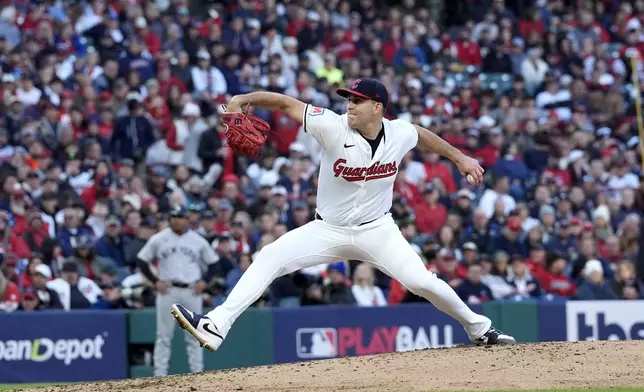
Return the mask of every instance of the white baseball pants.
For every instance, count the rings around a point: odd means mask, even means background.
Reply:
[[[345,260],[359,260],[370,263],[388,275],[402,283],[409,291],[430,301],[435,307],[451,316],[462,324],[470,338],[479,338],[491,327],[491,320],[484,316],[474,313],[458,296],[451,287],[426,268],[419,256],[404,237],[390,215],[385,216],[364,226],[335,226],[320,220],[315,220],[282,236],[273,243],[264,247],[233,289],[224,303],[207,314],[222,334],[226,335],[239,315],[259,298],[265,290],[276,278],[310,266]]]

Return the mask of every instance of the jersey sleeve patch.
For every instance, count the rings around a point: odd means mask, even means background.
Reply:
[[[311,116],[317,116],[321,115],[325,112],[325,108],[315,107],[314,107],[309,111],[308,115]]]

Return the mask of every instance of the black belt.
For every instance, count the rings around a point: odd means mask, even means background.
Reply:
[[[181,288],[188,288],[192,286],[193,284],[186,283],[178,281],[170,281],[169,284],[174,287]]]
[[[359,224],[358,226],[361,226],[366,225],[373,222],[377,220],[378,218]],[[316,212],[315,215],[315,219],[321,220],[324,221],[322,217]]]

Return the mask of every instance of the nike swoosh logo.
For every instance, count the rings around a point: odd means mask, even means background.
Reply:
[[[202,328],[211,334],[223,340],[223,337],[219,334],[218,333],[211,330],[209,324],[205,324]]]
[[[356,145],[350,145],[344,144],[344,148],[349,148],[354,146]]]

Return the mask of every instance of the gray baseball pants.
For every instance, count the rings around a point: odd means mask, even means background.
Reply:
[[[180,303],[195,313],[202,313],[203,307],[203,300],[201,295],[195,295],[193,287],[187,288],[179,288],[170,286],[166,294],[157,293],[156,300],[156,321],[157,325],[156,338],[154,352],[154,376],[166,376],[168,373],[171,351],[171,343],[173,338],[176,323],[171,313],[171,305],[175,303]],[[200,346],[198,341],[185,330],[185,338],[187,355],[191,372],[199,372],[203,371],[203,351]]]

